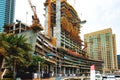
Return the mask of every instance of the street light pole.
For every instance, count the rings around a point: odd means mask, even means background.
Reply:
[[[38,62],[38,70],[39,74],[38,72],[39,75],[38,76],[39,80],[40,80],[40,62]]]
[[[57,62],[56,64],[56,79],[57,77]]]

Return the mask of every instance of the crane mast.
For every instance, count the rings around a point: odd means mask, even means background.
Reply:
[[[32,19],[32,25],[30,27],[34,30],[43,30],[43,28],[40,23],[36,13],[36,6],[32,5],[31,0],[28,0],[30,6],[33,12]]]

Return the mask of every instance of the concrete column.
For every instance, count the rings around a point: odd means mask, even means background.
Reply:
[[[14,22],[13,29],[13,33],[15,33],[15,29],[16,25]]]
[[[65,74],[66,70],[64,66],[63,69],[63,74]]]
[[[56,44],[57,42],[56,46],[59,47],[61,46],[61,0],[56,0],[56,27],[54,27],[54,34],[53,34],[56,39]]]
[[[74,68],[72,68],[72,74],[74,74]]]
[[[49,69],[49,68],[47,64],[47,74]]]
[[[19,33],[21,33],[21,29],[22,25],[21,27],[21,22],[20,20],[19,27]]]
[[[74,70],[75,72],[74,73],[76,74],[76,67]]]
[[[54,67],[55,68],[52,64],[51,66],[51,69],[49,69],[53,72],[51,74],[52,78],[55,74],[53,73],[55,73],[54,69],[55,71]]]
[[[69,71],[69,76],[70,74],[70,68],[68,69]]]

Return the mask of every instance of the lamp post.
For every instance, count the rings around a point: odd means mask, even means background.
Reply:
[[[57,77],[57,62],[56,64],[56,79]]]
[[[62,76],[61,71],[62,73],[61,68],[61,64],[59,60],[59,76],[60,78]]]
[[[38,70],[39,74],[38,72],[39,75],[38,76],[39,80],[40,80],[40,60],[38,63]]]

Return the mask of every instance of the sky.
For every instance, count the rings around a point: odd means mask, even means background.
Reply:
[[[75,9],[77,12],[81,20],[85,20],[88,21],[84,24],[82,24],[83,27],[81,29],[81,33],[80,35],[83,40],[84,33],[85,34],[96,31],[101,30],[108,28],[111,28],[114,35],[115,33],[116,35],[116,42],[117,50],[117,54],[120,54],[120,49],[119,51],[120,45],[120,33],[119,29],[120,31],[119,25],[120,27],[120,7],[119,3],[120,5],[120,0],[67,0]],[[20,20],[25,23],[30,25],[32,20],[32,17],[31,17],[33,13],[32,12],[32,11],[28,2],[28,0],[16,0],[16,6],[15,17],[15,21],[16,19]],[[43,27],[44,25],[44,18],[43,14],[45,13],[44,8],[44,2],[47,0],[31,0],[32,2],[36,7],[36,11],[42,25]]]

